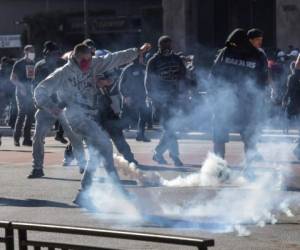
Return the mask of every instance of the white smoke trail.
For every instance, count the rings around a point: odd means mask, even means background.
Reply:
[[[256,225],[263,228],[267,223],[276,224],[278,215],[282,213],[289,217],[293,216],[289,206],[293,199],[280,191],[283,186],[284,175],[283,168],[278,167],[272,170],[264,171],[254,171],[255,178],[250,180],[246,179],[242,171],[233,171],[229,169],[226,161],[211,153],[209,153],[200,171],[184,176],[180,176],[172,180],[166,180],[157,174],[150,176],[143,173],[133,164],[129,164],[123,157],[115,156],[115,160],[119,170],[128,177],[137,179],[142,184],[158,184],[168,187],[216,187],[217,194],[211,199],[203,201],[201,197],[196,196],[187,204],[167,204],[161,203],[160,206],[164,216],[178,217],[182,219],[190,220],[191,218],[195,221],[189,225],[192,227],[198,226],[195,220],[215,223],[215,218],[217,218],[217,224],[222,225],[219,229],[213,228],[213,232],[231,232],[236,231],[238,236],[247,236],[251,234],[245,225],[247,224]],[[277,153],[278,159],[283,159],[285,154],[281,152],[281,156]],[[201,229],[211,231],[211,228],[204,228],[202,224]],[[183,225],[179,223],[176,225],[172,225],[179,228]]]
[[[142,172],[143,171],[139,170],[135,163],[130,163],[121,156],[114,154],[114,158],[115,164],[118,169],[123,175],[131,179],[136,180],[137,180],[140,185],[148,185],[146,186],[159,185],[161,182],[161,178],[159,174],[155,172],[147,174]]]
[[[282,213],[289,217],[293,216],[290,205],[294,198],[282,193],[284,174],[279,167],[277,169],[268,171],[254,171],[255,178],[250,180],[245,178],[242,172],[233,171],[229,169],[226,161],[209,152],[208,156],[199,172],[178,177],[172,180],[166,180],[157,173],[150,175],[144,173],[134,164],[130,164],[122,157],[115,155],[114,158],[116,166],[121,173],[131,179],[137,180],[142,185],[158,185],[169,187],[202,187],[204,190],[208,186],[215,188],[216,193],[212,198],[203,200],[203,198],[197,195],[187,203],[178,202],[172,203],[165,203],[161,201],[158,205],[164,217],[179,218],[188,222],[183,225],[193,228],[198,228],[202,230],[221,233],[230,232],[237,232],[237,236],[247,236],[251,234],[246,225],[255,225],[259,227],[263,227],[268,223],[273,224],[277,223],[279,215]],[[111,183],[110,184],[98,186],[94,184],[91,190],[91,195],[94,203],[98,211],[102,213],[101,219],[116,219],[120,222],[133,223],[141,224],[145,220],[149,221],[149,217],[146,218],[141,207],[138,197],[131,199]],[[169,226],[176,228],[182,228],[182,223],[176,223]],[[219,226],[211,228],[210,224],[215,224]]]

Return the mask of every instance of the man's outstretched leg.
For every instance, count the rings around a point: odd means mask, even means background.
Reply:
[[[93,178],[98,167],[103,166],[106,171],[108,176],[113,182],[117,186],[121,187],[119,177],[114,165],[113,158],[113,148],[110,140],[108,136],[96,122],[92,120],[85,117],[80,118],[82,119],[77,119],[70,122],[72,129],[75,133],[83,138],[87,146],[88,150],[88,159],[85,167],[85,171],[81,181],[81,189],[78,194],[74,201],[74,202],[80,206],[88,206],[92,202],[89,196],[88,192],[93,182]]]

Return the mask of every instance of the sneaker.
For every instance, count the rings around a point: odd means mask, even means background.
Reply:
[[[40,178],[44,176],[44,173],[42,169],[33,169],[31,173],[29,174],[27,178],[31,179],[36,178]]]
[[[64,137],[61,136],[58,136],[56,135],[54,139],[57,141],[61,142],[63,144],[67,144],[68,143],[68,139],[67,141]]]
[[[177,156],[171,156],[170,154],[170,157],[173,161],[175,166],[179,167],[183,166],[183,164],[179,157]]]
[[[33,143],[32,140],[24,140],[22,144],[24,146],[30,146],[31,147]]]
[[[167,164],[167,162],[164,158],[163,155],[161,155],[156,153],[154,154],[152,159],[156,162],[160,164]]]
[[[150,142],[152,141],[143,135],[139,135],[136,137],[136,141]]]

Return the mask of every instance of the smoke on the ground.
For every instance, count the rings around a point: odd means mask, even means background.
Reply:
[[[264,148],[263,157],[274,160],[272,166],[260,169],[245,161],[242,168],[238,170],[230,169],[226,161],[210,153],[198,172],[181,176],[168,180],[156,173],[150,175],[143,172],[133,164],[129,164],[121,158],[116,157],[116,164],[124,175],[137,180],[144,185],[159,185],[171,188],[176,192],[176,188],[187,187],[200,187],[205,191],[206,187],[214,188],[215,194],[210,198],[205,199],[196,192],[188,202],[155,200],[162,212],[161,216],[165,218],[180,218],[181,222],[169,224],[168,226],[174,228],[181,228],[184,223],[184,228],[192,228],[212,232],[236,232],[241,236],[246,236],[251,233],[248,225],[262,227],[269,223],[276,224],[280,215],[293,216],[290,206],[294,201],[295,197],[284,191],[287,185],[286,181],[288,178],[291,158],[290,148],[273,143]],[[192,124],[198,125],[204,123],[210,124],[208,129],[212,129],[210,119],[215,119],[217,114],[219,122],[215,120],[214,127],[229,128],[231,132],[241,132],[243,128],[242,139],[246,138],[250,128],[252,144],[259,144],[261,129],[264,124],[272,124],[267,114],[267,103],[268,89],[257,88],[256,83],[249,79],[241,79],[242,87],[233,86],[232,83],[199,76],[200,84],[204,84],[208,92],[204,101],[195,102],[195,104],[188,113],[174,109],[174,114],[179,114],[170,120],[168,126],[175,130],[182,130]],[[108,189],[94,188],[92,193],[93,199],[100,211],[112,212],[116,207],[124,218],[133,217],[139,218],[141,223],[145,220],[150,221],[152,217],[147,216],[138,209],[148,205],[142,204],[138,196],[131,200],[122,192],[118,194],[113,188]],[[242,123],[245,127],[245,120],[251,116],[249,127],[240,128]],[[246,151],[246,158],[257,152]],[[199,73],[208,76],[208,72],[199,71]],[[147,201],[150,207],[151,199]],[[158,223],[154,218],[152,223]],[[280,165],[283,158],[285,163]],[[127,204],[123,210],[123,204]]]

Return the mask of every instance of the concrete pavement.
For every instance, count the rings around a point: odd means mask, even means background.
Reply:
[[[159,224],[149,220],[142,223],[127,222],[115,215],[106,216],[102,214],[93,213],[77,208],[72,202],[80,185],[80,175],[76,167],[61,167],[64,146],[50,138],[46,140],[45,178],[30,180],[26,178],[31,169],[31,148],[23,147],[15,148],[11,137],[4,137],[0,152],[0,178],[1,182],[0,197],[0,220],[8,220],[30,222],[58,224],[93,227],[107,227],[159,233],[167,233],[212,238],[216,239],[216,245],[213,249],[221,250],[242,249],[246,250],[259,249],[286,249],[293,250],[300,249],[300,203],[293,204],[292,210],[295,216],[291,218],[281,214],[278,224],[261,227],[247,225],[252,235],[245,237],[239,237],[234,233],[211,233],[198,225],[215,226],[219,220],[212,221],[198,219],[196,228],[190,225],[195,224],[192,217],[189,222],[186,218],[175,216],[163,217],[159,208],[159,203],[179,205],[186,204],[197,196],[204,202],[217,193],[221,189],[214,187],[172,187],[126,186],[130,193],[135,194],[138,198],[147,202],[148,210],[154,216],[161,219]],[[157,171],[167,179],[172,179],[179,175],[184,176],[198,171],[212,145],[210,141],[190,138],[180,140],[180,148],[185,166],[181,168],[177,168],[171,165],[159,166],[154,163],[151,158],[157,140],[153,139],[151,143],[141,143],[129,138],[130,144],[137,159],[142,164],[141,169],[146,173]],[[258,164],[254,168],[267,169],[278,167],[289,168],[291,172],[288,180],[287,191],[280,191],[288,196],[292,194],[299,198],[298,190],[300,190],[300,164],[292,154],[294,143],[287,141],[281,143],[275,142],[261,142],[258,147],[265,157],[265,161]],[[61,240],[74,243],[84,243],[124,249],[193,249],[179,246],[161,245],[156,244],[105,239],[98,240],[87,237],[70,237],[59,235],[50,235],[41,234],[29,237],[42,239]],[[241,141],[235,140],[228,145],[227,159],[233,169],[239,169],[243,160],[243,153]],[[181,225],[174,230],[173,226],[180,221]],[[126,208],[124,204],[119,204],[121,210]]]

